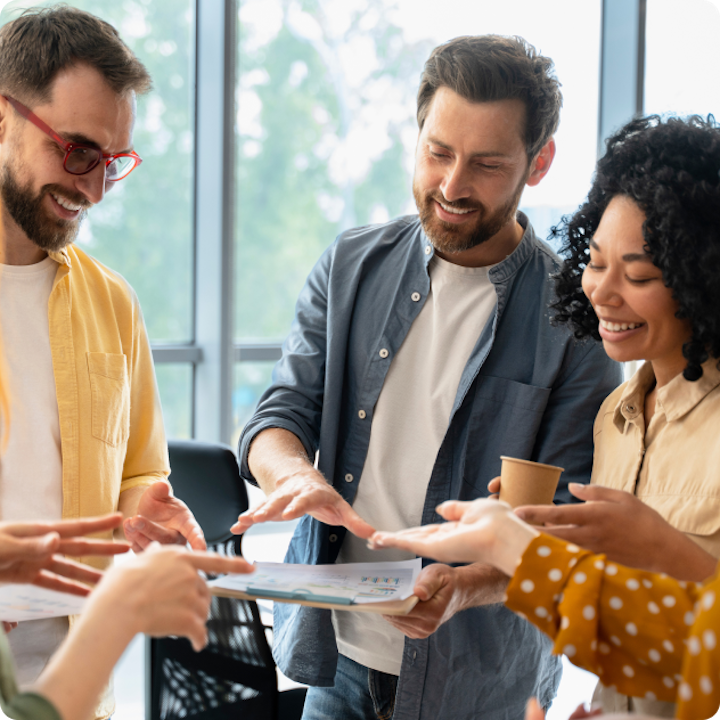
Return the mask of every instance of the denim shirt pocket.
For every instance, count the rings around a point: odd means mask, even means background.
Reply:
[[[127,360],[125,354],[88,352],[87,356],[91,393],[91,428],[93,436],[114,448],[126,443],[129,435],[130,392],[127,367]]]
[[[470,420],[465,459],[464,481],[479,490],[482,497],[487,495],[487,483],[492,477],[499,475],[501,455],[532,460],[536,440],[552,388],[530,385],[509,379],[491,376],[480,376],[477,381]]]

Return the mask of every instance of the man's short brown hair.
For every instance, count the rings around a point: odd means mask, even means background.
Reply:
[[[538,54],[535,48],[520,37],[507,37],[495,35],[458,37],[434,49],[425,65],[417,97],[417,123],[422,130],[433,96],[439,87],[447,87],[470,102],[489,102],[512,99],[521,100],[526,108],[525,142],[528,158],[532,160],[557,130],[562,99],[560,84],[554,74],[554,65],[551,59]]]
[[[0,93],[18,98],[26,102],[41,104],[50,101],[52,83],[59,72],[76,64],[86,64],[96,69],[117,94],[133,91],[141,95],[151,88],[151,78],[145,67],[123,41],[113,26],[91,14],[64,4],[48,8],[30,8],[19,17],[0,28]]]

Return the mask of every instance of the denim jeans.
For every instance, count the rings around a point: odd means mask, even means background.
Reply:
[[[303,712],[302,720],[391,720],[394,708],[397,683],[398,677],[367,668],[342,655],[339,655],[334,687],[312,687],[308,689]]]

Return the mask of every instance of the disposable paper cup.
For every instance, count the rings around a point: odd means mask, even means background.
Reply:
[[[506,502],[513,508],[525,505],[552,504],[554,496],[560,476],[564,468],[505,456],[501,456],[502,463],[501,472],[501,486],[499,499]]]

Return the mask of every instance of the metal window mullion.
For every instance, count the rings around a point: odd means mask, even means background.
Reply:
[[[197,0],[196,98],[195,149],[195,342],[202,352],[202,359],[195,367],[194,398],[194,437],[204,440],[230,442],[232,430],[232,410],[231,401],[233,362],[233,266],[234,220],[233,204],[234,182],[235,46],[237,14],[237,0]]]
[[[605,139],[633,117],[644,113],[645,36],[647,0],[602,0],[602,28],[599,97],[598,158],[605,153]]]
[[[602,0],[602,25],[599,99],[598,158],[605,154],[605,139],[632,118],[644,114],[645,46],[647,0]],[[625,377],[629,377],[638,369],[639,361],[624,363]]]

